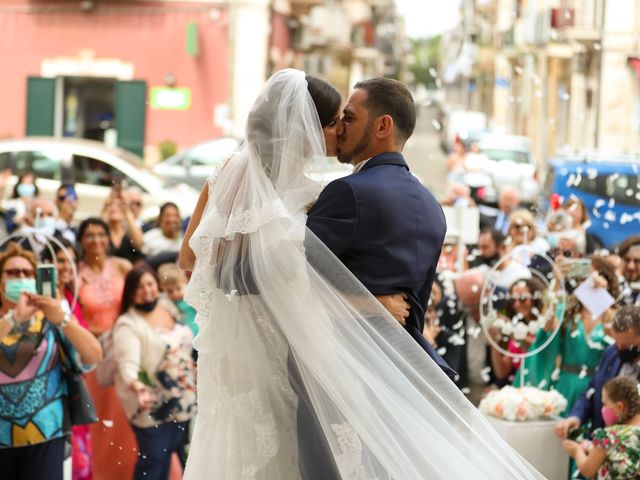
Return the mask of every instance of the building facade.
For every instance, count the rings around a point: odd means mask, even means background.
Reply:
[[[514,134],[525,135],[532,139],[537,161],[542,165],[548,157],[562,151],[580,150],[633,151],[640,149],[640,0],[493,0],[482,2],[462,10],[468,24],[473,26],[470,31],[479,33],[463,38],[477,50],[466,73],[466,82],[474,83],[476,95],[466,96],[466,102],[455,102],[466,108],[483,110],[490,118],[492,127]],[[465,0],[462,5],[474,4]]]

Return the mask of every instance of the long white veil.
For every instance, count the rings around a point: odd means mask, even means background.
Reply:
[[[186,299],[197,309],[200,332],[195,342],[199,353],[199,413],[186,472],[187,478],[287,480],[300,477],[297,466],[296,396],[292,393],[289,363],[294,362],[330,453],[343,479],[523,479],[543,478],[499,437],[492,427],[418,345],[324,245],[305,227],[305,207],[319,195],[320,187],[304,175],[314,156],[324,156],[323,134],[303,72],[286,69],[269,78],[249,115],[246,144],[209,180],[209,200],[190,244],[197,256]]]

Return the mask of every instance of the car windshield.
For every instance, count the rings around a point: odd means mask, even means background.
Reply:
[[[512,150],[490,149],[482,149],[482,152],[490,159],[498,162],[507,160],[512,161],[516,163],[523,164],[529,164],[529,155],[525,152],[518,151]]]

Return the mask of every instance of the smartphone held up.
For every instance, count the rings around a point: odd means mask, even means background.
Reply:
[[[36,269],[36,289],[38,294],[44,296],[52,298],[56,298],[57,272],[56,266],[48,263],[49,264],[39,264]]]

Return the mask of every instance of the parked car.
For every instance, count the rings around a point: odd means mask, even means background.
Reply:
[[[446,152],[451,151],[456,135],[466,139],[470,132],[481,131],[487,128],[487,117],[485,113],[477,111],[470,111],[458,109],[454,109],[448,110],[446,107],[439,116],[438,121],[440,124],[440,142],[442,149]]]
[[[501,190],[508,186],[517,188],[520,194],[521,203],[529,205],[536,204],[540,193],[540,186],[538,174],[531,150],[531,141],[526,137],[520,136],[485,133],[478,137],[477,142],[480,154],[485,156],[486,160],[475,175],[484,174],[484,195],[481,202],[489,204],[496,204]],[[482,184],[483,178],[475,181]]]
[[[584,202],[590,217],[591,225],[588,230],[592,234],[607,248],[611,249],[630,235],[637,235],[640,230],[640,158],[628,155],[605,155],[555,157],[550,160],[544,184],[543,195],[541,200],[543,212],[548,210],[550,197],[554,194],[559,195],[562,202],[571,195],[575,195]]]
[[[201,189],[207,178],[211,175],[213,168],[219,166],[234,152],[238,149],[242,142],[238,139],[231,137],[224,137],[217,139],[197,144],[183,151],[177,153],[152,167],[152,171],[157,175],[172,183],[178,183],[183,182],[197,189]]]
[[[10,194],[19,174],[30,170],[34,172],[37,179],[37,184],[43,195],[51,199],[62,182],[74,184],[79,198],[77,218],[81,219],[91,216],[100,215],[104,200],[109,194],[114,183],[118,183],[125,187],[138,187],[143,194],[143,204],[142,219],[150,219],[156,217],[160,205],[168,201],[178,204],[184,216],[190,215],[195,207],[199,192],[185,184],[169,185],[159,177],[144,169],[142,159],[125,150],[107,147],[102,143],[90,140],[44,137],[29,137],[22,139],[0,140],[0,170],[9,169],[15,174],[10,178],[5,191],[5,198]]]
[[[200,190],[215,168],[219,166],[241,146],[241,141],[230,136],[197,144],[170,157],[152,168],[153,172],[169,182],[182,181]],[[314,159],[311,171],[311,177],[324,184],[348,174],[352,172],[352,166],[343,165],[324,157]]]

